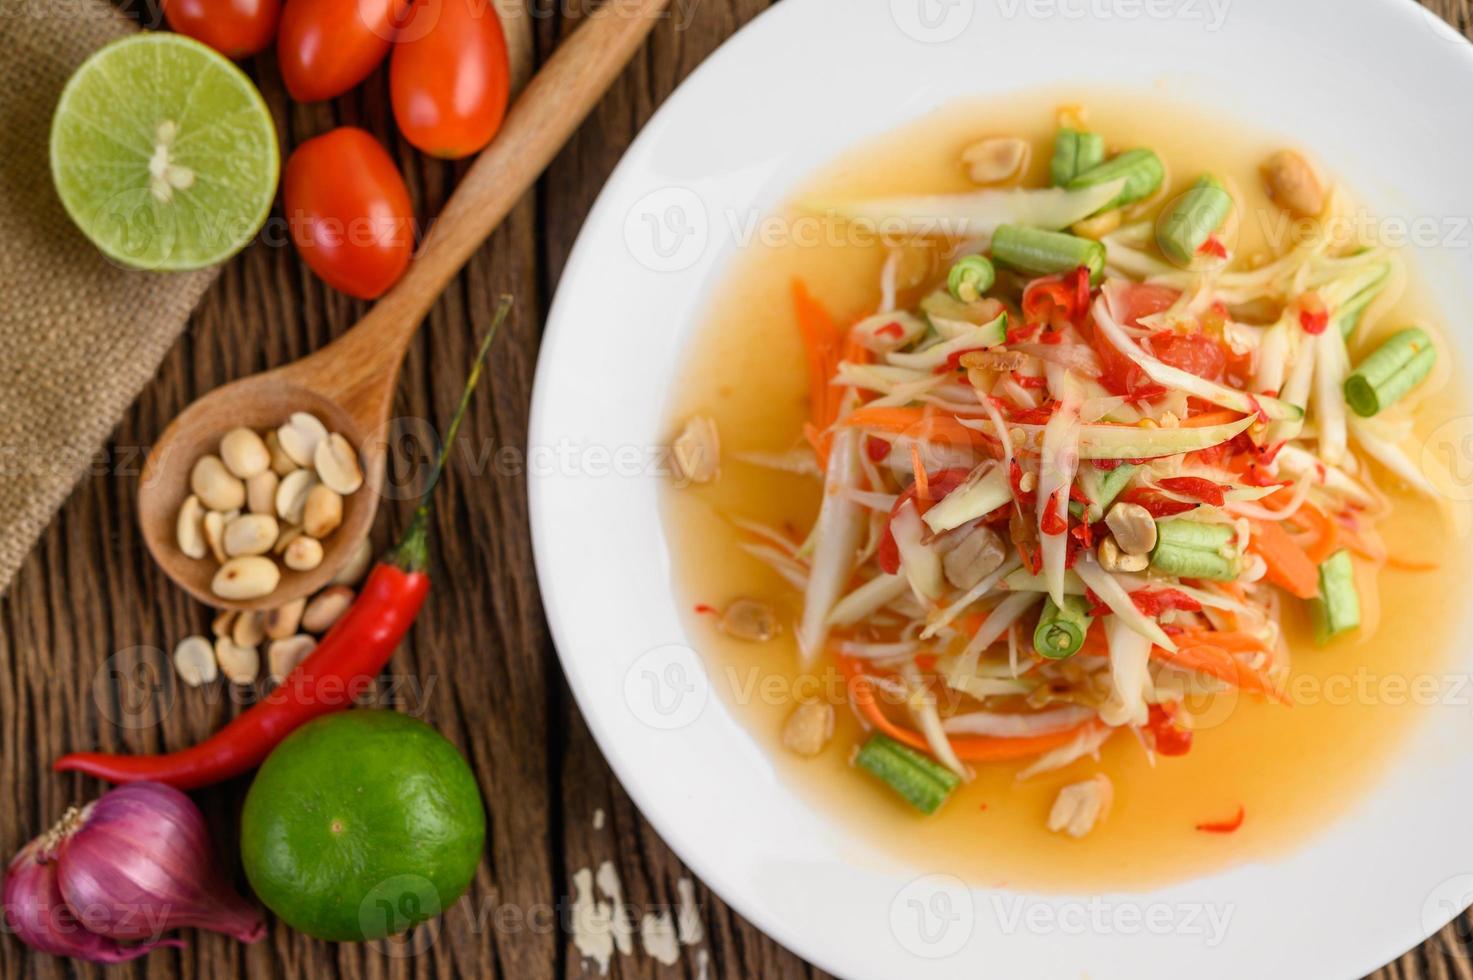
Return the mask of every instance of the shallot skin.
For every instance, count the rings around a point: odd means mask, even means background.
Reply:
[[[245,943],[255,942],[266,934],[262,911],[237,894],[225,879],[216,860],[201,812],[183,792],[159,783],[139,782],[117,787],[83,809],[78,826],[58,844],[58,884],[66,903],[90,931],[119,940],[139,940],[177,927],[195,927],[223,933]]]
[[[186,944],[180,939],[156,940],[125,946],[115,939],[87,931],[65,903],[57,881],[57,865],[53,856],[47,853],[47,838],[43,836],[29,843],[13,859],[6,871],[3,892],[3,925],[28,947],[39,952],[105,964],[122,963],[141,957],[160,947],[183,948]]]

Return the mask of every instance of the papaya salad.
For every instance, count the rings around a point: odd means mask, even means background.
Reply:
[[[1365,570],[1396,561],[1376,529],[1390,507],[1376,480],[1396,480],[1432,497],[1437,493],[1405,448],[1414,407],[1438,357],[1436,341],[1421,325],[1378,323],[1381,301],[1400,281],[1395,254],[1335,233],[1329,217],[1348,204],[1301,154],[1283,150],[1262,163],[1268,197],[1305,232],[1270,254],[1237,255],[1240,189],[1211,172],[1169,180],[1166,162],[1148,147],[1109,153],[1104,138],[1072,120],[1056,132],[1047,187],[983,187],[968,193],[815,203],[846,220],[884,228],[892,244],[872,314],[841,324],[802,280],[792,282],[792,300],[806,355],[810,410],[800,462],[774,448],[768,464],[808,471],[822,483],[822,502],[812,527],[783,529],[744,521],[750,552],[770,564],[802,599],[794,629],[805,668],[836,664],[863,731],[853,762],[923,813],[934,813],[979,767],[1013,764],[1024,778],[1095,755],[1110,738],[1135,739],[1154,759],[1191,750],[1194,703],[1223,690],[1289,707],[1290,652],[1280,622],[1290,605],[1304,606],[1322,645],[1361,629]],[[1063,787],[1048,818],[1049,828],[1082,837],[1109,811],[1112,789],[1106,776]],[[967,149],[965,167],[1017,174],[1021,140],[1001,138]],[[923,283],[897,281],[903,240],[924,241],[936,259]],[[794,747],[821,745],[834,719],[799,709]],[[689,426],[676,451],[690,469],[716,433]],[[771,636],[771,612],[747,607],[737,627]]]

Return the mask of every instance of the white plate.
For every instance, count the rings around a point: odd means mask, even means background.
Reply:
[[[1043,897],[970,887],[924,869],[879,872],[845,857],[867,847],[794,795],[710,688],[690,649],[673,596],[653,469],[671,377],[750,216],[775,206],[805,177],[853,146],[959,98],[1064,82],[1159,91],[1292,136],[1317,152],[1374,211],[1434,227],[1437,244],[1415,257],[1445,312],[1470,310],[1473,133],[1463,107],[1473,87],[1473,47],[1407,0],[1072,0],[786,0],[736,35],[687,80],[642,132],[603,191],[572,253],[546,328],[533,404],[529,477],[536,562],[548,616],[573,692],[606,757],[641,810],[682,859],[732,907],[795,952],[844,978],[1129,977],[1361,976],[1438,930],[1473,898],[1473,752],[1473,710],[1432,710],[1400,767],[1349,816],[1294,854],[1145,894]]]

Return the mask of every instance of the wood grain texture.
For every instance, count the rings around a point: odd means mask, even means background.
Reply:
[[[380,979],[490,977],[524,980],[594,976],[560,924],[576,870],[613,860],[632,908],[669,908],[687,871],[646,824],[605,765],[565,687],[541,611],[531,560],[521,448],[526,444],[530,387],[543,314],[579,226],[607,176],[632,138],[673,88],[725,38],[766,6],[766,0],[677,0],[674,9],[547,173],[451,285],[410,347],[392,410],[409,436],[450,415],[463,367],[503,291],[519,300],[496,354],[496,369],[471,411],[437,511],[435,575],[441,585],[380,686],[381,702],[419,714],[462,747],[479,775],[491,816],[485,860],[470,894],[420,946],[382,950],[317,942],[276,926],[266,941],[247,948],[208,934],[191,935],[189,949],[106,970],[28,954],[11,936],[0,937],[0,980],[73,977],[226,978],[346,977]],[[49,824],[67,804],[98,792],[92,780],[51,776],[49,761],[79,746],[139,751],[181,746],[207,735],[240,707],[224,695],[177,689],[163,653],[181,636],[208,629],[208,612],[169,583],[147,557],[134,515],[142,453],[183,405],[221,383],[303,356],[344,332],[367,308],[320,285],[285,244],[279,224],[226,269],[152,383],[120,424],[91,476],[78,485],[0,603],[0,849],[7,856]],[[427,160],[394,136],[383,71],[351,95],[324,105],[290,105],[270,57],[251,63],[287,147],[344,122],[378,133],[403,167],[421,217],[438,213],[465,166]],[[790,980],[823,975],[760,934],[697,884],[710,977]],[[1381,980],[1473,980],[1473,919],[1466,917],[1375,975]],[[533,56],[540,64],[571,29],[583,0],[533,0]],[[247,783],[243,780],[198,795],[224,854],[234,853],[236,820]],[[640,955],[615,959],[609,975],[621,979],[698,977],[697,949],[690,949],[674,968]],[[408,487],[428,445],[421,439],[394,453],[390,485]],[[406,499],[385,502],[374,539],[382,545],[403,526],[410,506]],[[1473,0],[1428,0],[1428,5],[1466,33],[1473,29]],[[127,5],[148,23],[157,23],[155,7]]]

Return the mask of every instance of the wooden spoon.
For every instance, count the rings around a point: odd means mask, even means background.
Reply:
[[[328,346],[299,361],[228,384],[193,402],[169,424],[153,448],[140,475],[139,514],[145,541],[155,560],[172,580],[202,601],[218,608],[272,609],[324,587],[370,530],[384,488],[389,414],[401,361],[417,328],[446,285],[536,179],[605,92],[657,22],[669,0],[608,0],[559,47],[512,107],[498,135],[466,173],[430,230],[404,277],[350,330]],[[294,411],[310,411],[359,450],[365,485],[345,500],[342,525],[324,540],[324,561],[305,573],[284,569],[276,591],[260,599],[231,601],[215,596],[210,586],[218,567],[211,559],[190,559],[177,547],[176,514],[189,493],[189,473],[200,456],[218,452],[222,435],[239,425],[262,431],[282,425]]]

